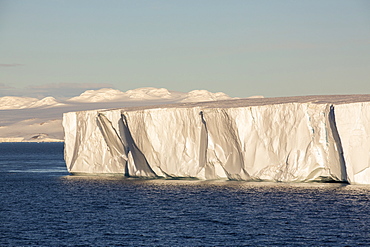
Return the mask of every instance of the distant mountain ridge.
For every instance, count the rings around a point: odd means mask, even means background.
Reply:
[[[164,88],[145,87],[126,91],[126,92],[110,88],[104,88],[97,90],[87,90],[78,96],[62,100],[50,96],[41,99],[29,97],[22,97],[8,96],[0,97],[0,142],[20,142],[24,141],[31,142],[45,142],[64,141],[64,136],[63,129],[61,124],[63,113],[73,111],[79,111],[97,109],[119,108],[121,107],[155,105],[188,102],[195,102],[225,100],[233,98],[221,92],[213,93],[206,90],[194,90],[187,93],[168,90]]]
[[[209,101],[231,99],[231,97],[222,92],[214,93],[204,90],[194,90],[187,93],[172,91],[162,88],[144,87],[146,88],[141,88],[130,90],[123,92],[119,90],[110,88],[104,88],[97,90],[87,90],[78,96],[65,100],[58,100],[51,96],[40,99],[28,97],[22,97],[10,96],[0,97],[0,110],[33,108],[40,107],[51,107],[64,106],[75,103],[88,103],[111,102],[143,101],[145,100],[150,101],[158,101],[163,100],[167,101],[184,102],[205,101]]]

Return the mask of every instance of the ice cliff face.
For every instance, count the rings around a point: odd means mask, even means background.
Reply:
[[[175,104],[156,107],[144,107],[64,113],[63,124],[65,131],[65,158],[68,170],[72,173],[99,173],[118,174],[137,177],[189,177],[203,179],[212,179],[261,180],[289,182],[294,181],[340,181],[354,183],[370,184],[370,95],[358,96],[320,96],[267,99],[247,99],[212,102]]]

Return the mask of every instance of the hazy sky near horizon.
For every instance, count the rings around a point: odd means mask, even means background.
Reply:
[[[300,1],[290,0],[270,1],[228,0],[147,1],[137,0],[133,1],[117,0],[102,1],[88,0],[60,1],[56,0],[0,0],[0,96],[12,94],[26,96],[33,94],[58,96],[78,94],[87,89],[110,87],[124,91],[141,87],[163,87],[171,90],[187,92],[196,89],[204,89],[214,92],[223,91],[231,96],[244,97],[255,95],[263,95],[267,97],[321,94],[370,94],[370,0],[312,0]]]

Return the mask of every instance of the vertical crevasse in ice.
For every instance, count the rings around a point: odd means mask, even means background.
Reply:
[[[159,176],[178,177],[190,177],[205,178],[204,169],[204,158],[199,157],[205,154],[200,154],[201,150],[200,146],[202,130],[202,122],[200,117],[198,108],[162,108],[157,109],[134,111],[124,111],[122,112],[131,134],[133,142],[145,157],[152,170]]]
[[[336,145],[333,138],[328,119],[329,111],[329,105],[303,104],[281,104],[269,106],[217,109],[204,109],[204,115],[207,123],[210,142],[208,152],[208,162],[219,163],[224,167],[229,179],[257,179],[279,181],[302,181],[318,179],[325,179],[342,180],[341,162],[336,150]]]
[[[99,111],[87,111],[85,112],[71,112],[63,115],[63,125],[65,129],[65,159],[68,171],[75,173],[124,173],[126,156],[123,153],[119,153],[124,149],[119,147],[119,138],[111,126],[107,125],[108,122],[104,119],[99,118]]]

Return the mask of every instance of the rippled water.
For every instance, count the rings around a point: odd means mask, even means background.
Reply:
[[[260,183],[229,181],[168,180],[145,180],[98,176],[90,177],[71,176],[67,173],[63,159],[63,143],[0,143],[0,246],[7,246],[362,246],[370,246],[370,186],[315,183],[306,184]]]

